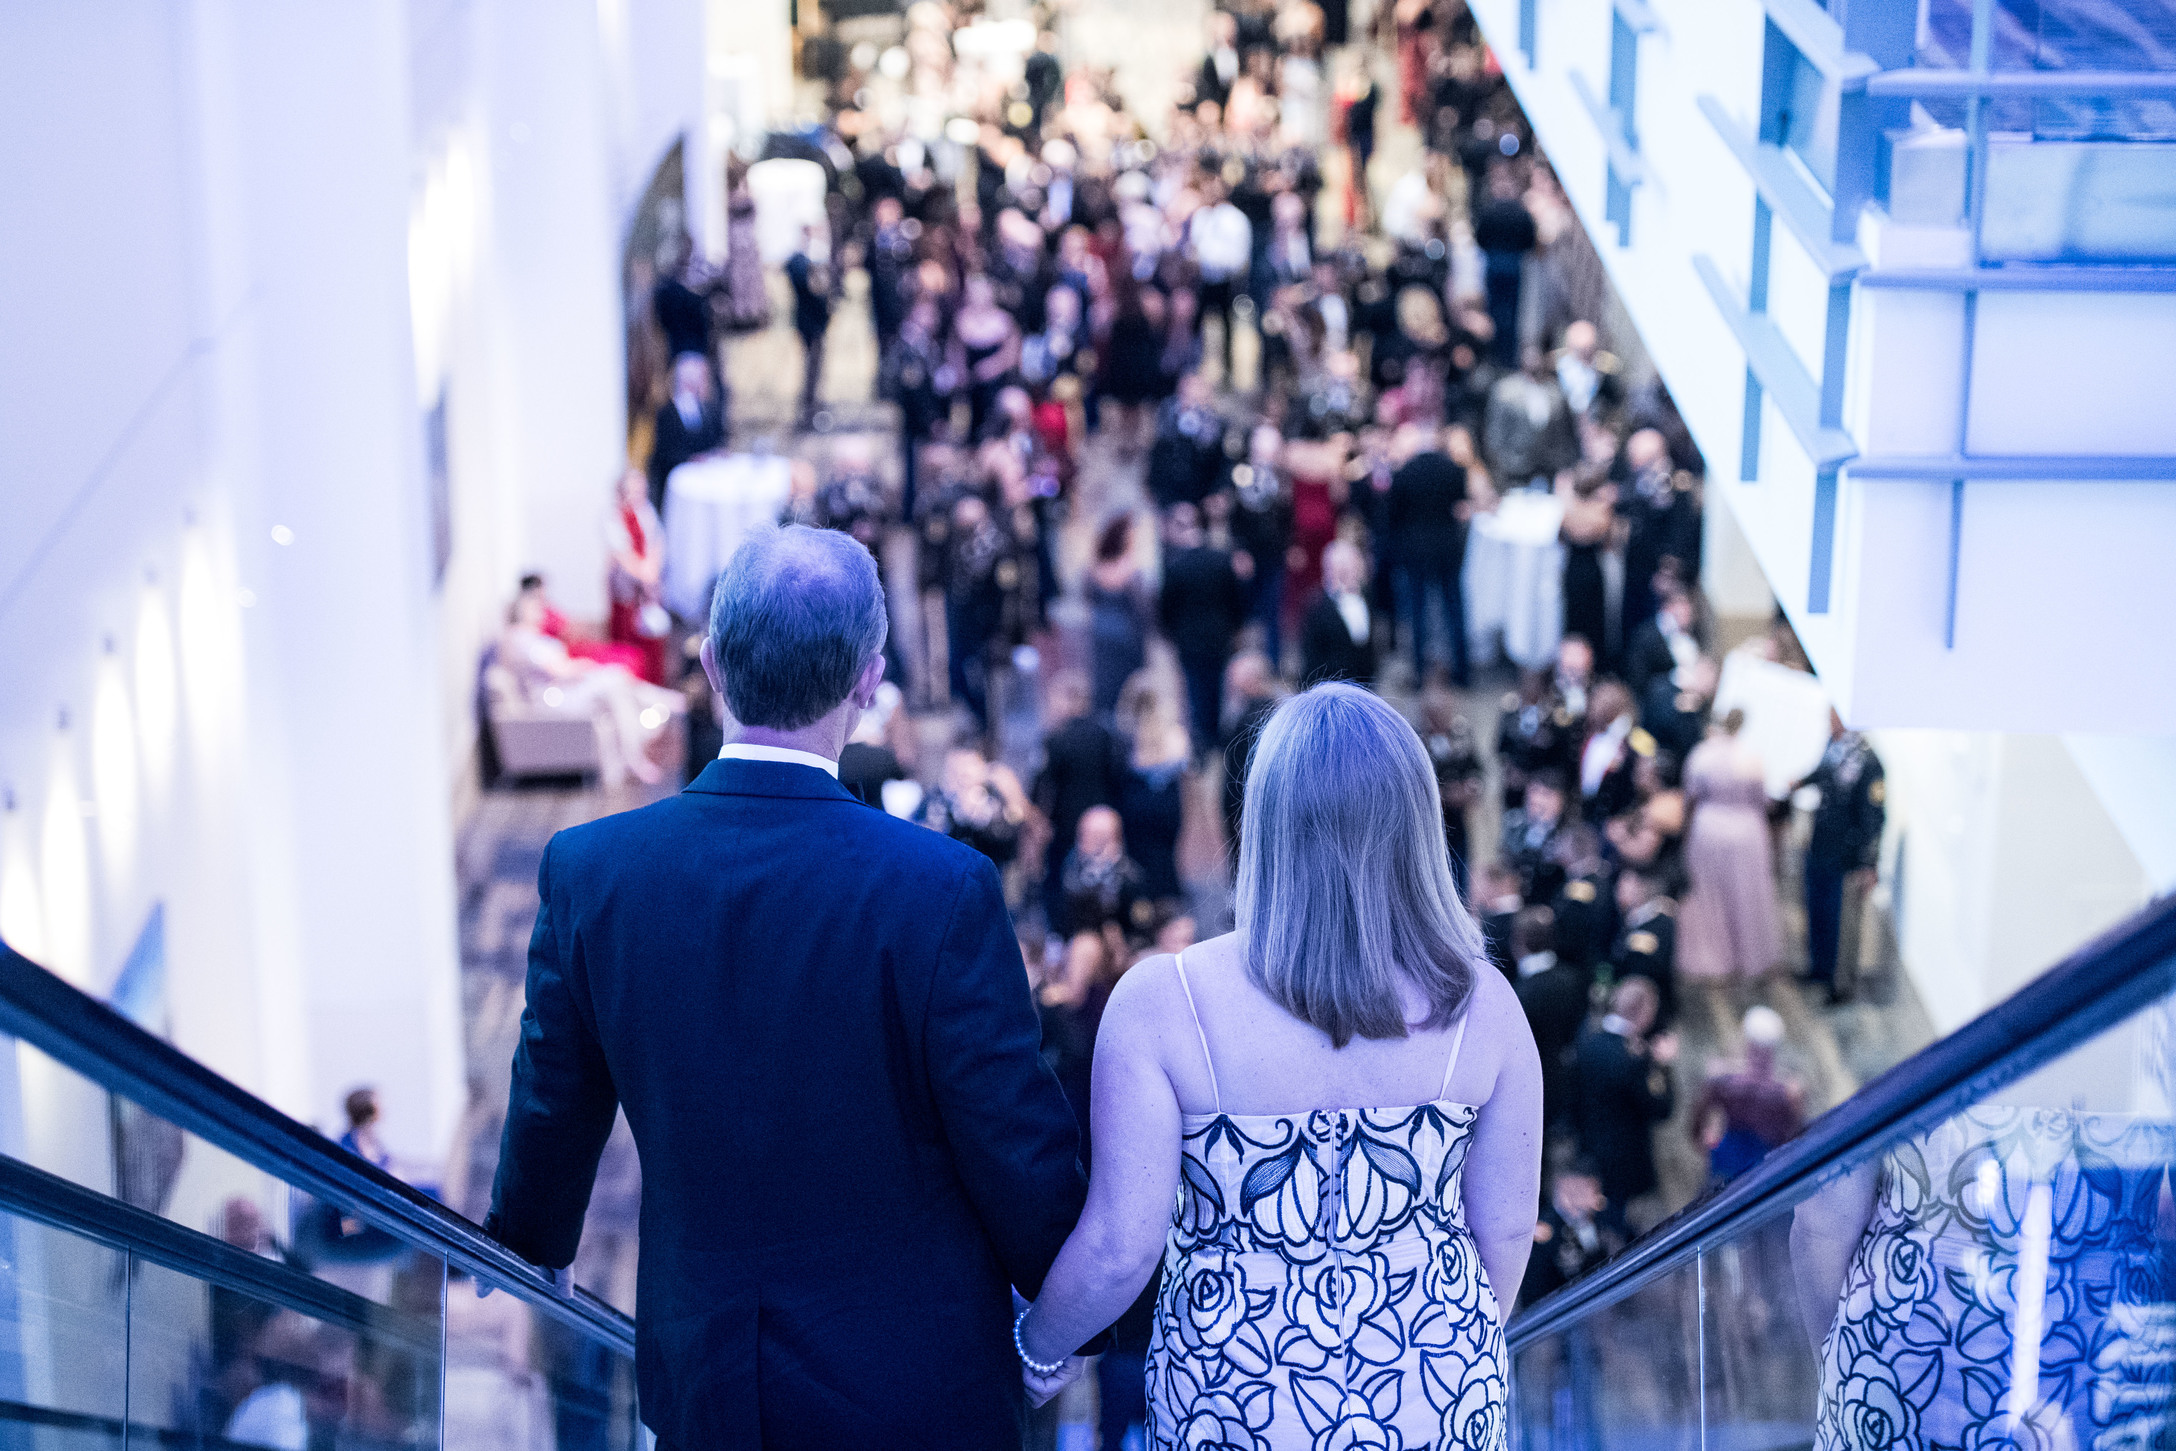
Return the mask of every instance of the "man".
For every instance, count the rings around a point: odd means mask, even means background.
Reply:
[[[1563,333],[1562,346],[1554,360],[1555,375],[1574,417],[1581,422],[1605,421],[1623,401],[1623,388],[1619,377],[1622,365],[1616,357],[1600,349],[1598,329],[1591,321],[1579,320],[1569,323]]]
[[[1405,578],[1404,604],[1411,645],[1415,688],[1425,680],[1431,599],[1441,600],[1452,681],[1461,688],[1471,684],[1461,577],[1469,506],[1466,470],[1444,452],[1439,438],[1412,424],[1399,430],[1408,456],[1392,475],[1388,498],[1387,543]]]
[[[1225,461],[1226,423],[1214,408],[1213,391],[1207,379],[1195,370],[1181,376],[1175,395],[1160,407],[1147,462],[1147,488],[1158,505],[1166,507],[1179,503],[1198,504],[1217,488]]]
[[[689,351],[674,358],[671,393],[656,415],[653,444],[648,466],[649,495],[653,508],[663,509],[667,482],[672,471],[692,458],[724,447],[726,440],[725,410],[714,386],[711,364],[705,355]]]
[[[1045,852],[1045,910],[1053,931],[1062,935],[1073,932],[1062,879],[1067,843],[1075,842],[1081,821],[1093,807],[1114,805],[1125,774],[1125,748],[1108,723],[1091,713],[1090,684],[1080,670],[1061,672],[1050,684],[1047,715],[1052,724],[1044,743],[1045,762],[1035,781],[1034,800],[1052,827],[1052,846]]]
[[[1196,507],[1182,502],[1168,511],[1165,534],[1166,550],[1159,603],[1160,625],[1177,653],[1186,686],[1195,754],[1204,756],[1216,745],[1221,724],[1224,674],[1232,658],[1234,640],[1247,620],[1248,595],[1235,567],[1231,551],[1206,543]]]
[[[1620,873],[1614,893],[1622,924],[1609,953],[1614,977],[1619,981],[1642,976],[1656,985],[1658,1000],[1658,1022],[1666,1026],[1674,1020],[1676,1001],[1674,958],[1677,904],[1669,894],[1665,876],[1653,868],[1625,867]]]
[[[1524,909],[1520,894],[1521,880],[1518,872],[1504,861],[1496,859],[1480,870],[1480,886],[1473,909],[1482,929],[1489,957],[1510,983],[1517,983],[1515,935],[1517,916]]]
[[[1328,543],[1323,552],[1324,591],[1308,610],[1303,627],[1303,681],[1306,686],[1332,680],[1372,686],[1375,680],[1381,633],[1366,600],[1367,563],[1359,548],[1346,539]]]
[[[1824,988],[1831,1003],[1848,999],[1855,985],[1863,904],[1873,882],[1886,820],[1884,768],[1879,758],[1858,734],[1847,729],[1839,715],[1830,711],[1831,740],[1816,768],[1799,785],[1819,791],[1805,862],[1805,893],[1809,950],[1808,980]]]
[[[1551,767],[1536,773],[1525,785],[1522,805],[1503,814],[1499,858],[1519,874],[1521,900],[1533,904],[1549,904],[1569,878],[1555,849],[1565,828],[1566,782],[1563,773]]]
[[[1500,162],[1489,172],[1486,198],[1472,213],[1473,240],[1483,255],[1488,311],[1494,325],[1493,349],[1496,363],[1508,369],[1520,360],[1519,335],[1520,303],[1525,259],[1538,245],[1538,231],[1534,218],[1521,197],[1518,180],[1507,165]],[[1507,484],[1515,481],[1508,476],[1498,475]]]
[[[1644,703],[1653,682],[1659,677],[1669,677],[1690,666],[1701,656],[1701,645],[1696,632],[1697,606],[1689,590],[1674,585],[1662,595],[1659,610],[1630,634],[1625,661],[1625,681],[1635,696]]]
[[[1668,1119],[1674,1107],[1674,1085],[1670,1067],[1676,1056],[1676,1040],[1666,1033],[1648,1040],[1657,1012],[1657,990],[1646,978],[1632,977],[1618,984],[1611,994],[1608,1015],[1581,1035],[1574,1051],[1576,1133],[1582,1151],[1594,1161],[1607,1202],[1603,1222],[1628,1236],[1627,1208],[1632,1200],[1652,1191],[1660,1185],[1653,1154],[1653,1126]]]
[[[1693,1138],[1708,1153],[1711,1183],[1727,1182],[1755,1166],[1766,1155],[1801,1132],[1805,1123],[1805,1089],[1802,1083],[1778,1071],[1776,1059],[1787,1030],[1783,1017],[1772,1008],[1756,1004],[1744,1014],[1741,1026],[1746,1046],[1742,1063],[1714,1063],[1689,1119]]]
[[[1234,658],[1229,672],[1228,693],[1239,706],[1231,729],[1224,736],[1224,813],[1230,859],[1235,865],[1242,820],[1244,788],[1261,728],[1280,698],[1279,686],[1267,655],[1251,650]]]
[[[1142,869],[1125,853],[1122,820],[1111,806],[1095,806],[1083,814],[1078,821],[1072,849],[1063,856],[1061,874],[1068,934],[1099,933],[1114,925],[1123,933],[1135,929],[1150,899]]]
[[[1528,782],[1544,771],[1566,771],[1576,764],[1579,722],[1567,706],[1552,698],[1551,678],[1537,669],[1522,674],[1517,692],[1506,695],[1501,703],[1495,752],[1501,774],[1502,807],[1508,811],[1522,804]]]
[[[1217,182],[1210,182],[1203,198],[1203,204],[1187,222],[1186,243],[1199,271],[1200,322],[1205,324],[1212,315],[1221,321],[1223,377],[1224,386],[1231,386],[1233,363],[1233,302],[1248,285],[1254,250],[1254,227]]]
[[[1540,348],[1528,348],[1523,355],[1523,370],[1506,374],[1492,387],[1487,401],[1483,435],[1484,454],[1500,487],[1513,488],[1534,484],[1548,486],[1558,472],[1579,463],[1581,452],[1576,429],[1564,395]]]
[[[909,285],[914,265],[914,244],[905,227],[903,204],[897,196],[880,196],[872,210],[873,231],[867,259],[871,321],[877,339],[880,358],[890,351],[898,336],[910,306]]]
[[[804,347],[804,376],[798,412],[800,427],[810,428],[818,403],[825,342],[832,308],[830,268],[825,261],[817,260],[814,227],[802,226],[799,247],[784,266],[794,294],[794,325]]]
[[[1215,105],[1220,111],[1227,105],[1232,87],[1240,72],[1241,61],[1237,46],[1237,20],[1228,11],[1218,10],[1210,14],[1208,42],[1195,82],[1195,102],[1197,106],[1205,102]]]
[[[1566,1120],[1571,1112],[1573,1083],[1569,1056],[1587,1018],[1591,975],[1584,969],[1560,958],[1554,947],[1553,915],[1547,907],[1530,907],[1519,912],[1513,932],[1517,976],[1515,990],[1540,1054],[1543,1079],[1544,1126],[1553,1128]]]
[[[1074,1117],[1039,1054],[1040,1030],[996,870],[972,849],[859,804],[831,776],[844,739],[882,682],[886,603],[873,559],[845,535],[793,526],[747,540],[721,574],[700,661],[739,725],[737,736],[680,796],[559,833],[545,853],[520,1044],[487,1231],[528,1260],[558,1270],[573,1259],[601,1149],[623,1107],[640,1153],[643,1179],[637,1370],[641,1414],[664,1448],[934,1445],[1017,1449],[1025,1427],[1020,1368],[1010,1343],[1013,1289],[1034,1295],[1085,1200]]]
[[[1666,437],[1656,428],[1643,428],[1629,436],[1622,452],[1628,485],[1619,490],[1617,510],[1628,526],[1624,552],[1622,634],[1629,642],[1658,609],[1657,577],[1664,577],[1685,588],[1699,576],[1702,513],[1691,475],[1675,471]]]
[[[1616,931],[1616,910],[1612,869],[1604,857],[1601,833],[1592,825],[1582,821],[1561,830],[1550,852],[1565,876],[1551,903],[1555,921],[1555,947],[1562,960],[1581,971],[1589,982],[1606,959]]]
[[[1603,1224],[1601,1216],[1606,1208],[1598,1173],[1591,1161],[1577,1160],[1557,1174],[1536,1223],[1534,1244],[1520,1292],[1521,1304],[1529,1304],[1600,1266],[1623,1248],[1623,1235]]]

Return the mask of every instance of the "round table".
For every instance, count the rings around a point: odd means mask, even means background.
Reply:
[[[1528,488],[1505,492],[1494,511],[1474,516],[1469,532],[1462,578],[1470,648],[1476,663],[1494,659],[1500,653],[1521,669],[1542,669],[1553,662],[1563,630],[1563,547],[1560,541],[1564,505],[1549,491]]]
[[[673,470],[668,478],[663,519],[667,543],[662,589],[663,602],[677,616],[694,622],[707,619],[714,582],[740,544],[756,529],[775,526],[791,492],[791,462],[780,456],[751,454],[710,454],[693,459]]]

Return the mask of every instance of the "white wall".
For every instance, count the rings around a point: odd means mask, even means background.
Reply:
[[[1474,0],[1474,10],[1659,368],[1712,466],[1707,497],[1730,511],[1846,717],[1858,725],[2165,734],[2176,720],[2176,639],[2158,626],[2160,581],[2176,548],[2176,485],[1971,483],[1965,495],[1955,648],[1945,643],[1950,509],[1948,484],[1843,479],[1831,612],[1808,613],[1814,486],[1810,460],[1770,401],[1764,407],[1758,481],[1739,481],[1745,355],[1690,265],[1704,252],[1743,298],[1749,271],[1754,192],[1748,176],[1695,104],[1709,94],[1750,134],[1758,103],[1763,10],[1756,0],[1653,0],[1662,28],[1639,42],[1636,129],[1650,181],[1634,189],[1631,246],[1604,219],[1604,144],[1567,78],[1576,69],[1598,96],[1608,93],[1609,0],[1538,0],[1537,64],[1530,69],[1516,47],[1518,0]],[[2176,454],[2176,352],[2153,340],[2176,336],[2176,296],[1992,294],[1981,304],[1970,445],[1978,453]],[[1865,454],[1951,451],[1955,444],[1963,314],[1957,297],[1860,289],[1854,299],[1845,422]],[[1773,231],[1770,313],[1810,373],[1819,373],[1826,284],[1780,219]],[[1954,228],[1899,227],[1872,209],[1861,219],[1860,245],[1875,262],[1909,266],[1961,259],[1963,236]],[[2019,689],[2019,661],[2031,661],[2032,688]]]
[[[676,133],[699,121],[703,82],[702,1],[412,0],[407,6],[296,7],[251,0],[136,1],[100,7],[18,6],[0,12],[0,196],[0,731],[0,933],[93,992],[106,991],[154,901],[166,904],[174,1036],[184,1049],[298,1116],[330,1124],[341,1091],[362,1079],[381,1084],[397,1152],[435,1158],[465,1099],[448,786],[466,761],[472,664],[521,568],[542,565],[577,612],[602,611],[601,516],[624,446],[618,251],[629,204]],[[421,408],[442,383],[450,405],[455,550],[443,589],[435,578]],[[25,1069],[26,1138],[68,1134],[59,1120],[42,1126]]]

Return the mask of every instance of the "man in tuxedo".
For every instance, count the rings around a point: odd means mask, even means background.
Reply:
[[[1431,595],[1441,600],[1452,681],[1462,687],[1469,683],[1470,668],[1461,577],[1469,512],[1467,469],[1450,458],[1437,437],[1415,424],[1400,431],[1407,457],[1392,476],[1388,500],[1388,546],[1404,573],[1405,597],[1416,686],[1425,678]]]
[[[819,258],[813,227],[802,227],[799,245],[784,267],[794,296],[794,326],[803,346],[803,378],[797,418],[803,430],[811,426],[818,405],[825,341],[831,317],[833,288],[829,261]]]
[[[1629,1231],[1625,1213],[1630,1202],[1660,1185],[1653,1154],[1653,1126],[1667,1120],[1674,1109],[1674,1085],[1670,1067],[1676,1057],[1676,1039],[1667,1033],[1648,1038],[1657,1017],[1659,993],[1650,979],[1635,976],[1620,981],[1610,995],[1608,1014],[1581,1035],[1574,1050],[1575,1118],[1579,1147],[1596,1165],[1608,1203],[1603,1213],[1604,1222],[1621,1233]]]
[[[1365,686],[1374,685],[1382,632],[1379,621],[1372,619],[1366,596],[1367,564],[1359,549],[1348,540],[1335,540],[1323,549],[1324,590],[1308,611],[1303,626],[1303,683],[1310,686],[1325,681],[1345,681]]]
[[[1238,30],[1236,18],[1227,11],[1217,10],[1210,14],[1208,44],[1197,74],[1195,85],[1195,104],[1212,103],[1222,110],[1228,102],[1232,87],[1241,70],[1241,57],[1237,46]]]
[[[1221,728],[1224,676],[1232,658],[1234,641],[1247,619],[1249,599],[1230,550],[1206,543],[1196,507],[1188,502],[1172,506],[1166,521],[1166,550],[1159,603],[1160,625],[1176,650],[1185,681],[1195,753],[1202,757],[1215,748]]]
[[[1569,1056],[1587,1018],[1591,972],[1560,957],[1555,948],[1553,913],[1548,907],[1528,907],[1519,912],[1513,930],[1517,978],[1515,990],[1541,1056],[1545,1127],[1560,1125],[1571,1113],[1573,1074]]]
[[[662,511],[667,481],[672,470],[695,456],[723,447],[727,436],[725,410],[714,384],[710,361],[701,353],[687,352],[674,358],[671,394],[658,410],[648,470],[649,494],[652,506]]]
[[[1021,1370],[1011,1342],[1013,1290],[1033,1296],[1085,1202],[1075,1119],[1039,1052],[1040,1029],[996,869],[973,849],[860,804],[832,777],[843,741],[882,683],[886,604],[874,560],[848,536],[799,526],[756,534],[735,553],[718,582],[701,663],[740,726],[737,736],[680,796],[559,833],[547,848],[501,1158],[486,1230],[527,1260],[559,1270],[573,1259],[601,1149],[623,1108],[641,1156],[643,1180],[637,1371],[641,1416],[668,1450],[919,1445],[1017,1450],[1026,1425]]]

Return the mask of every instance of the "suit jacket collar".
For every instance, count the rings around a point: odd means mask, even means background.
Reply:
[[[685,790],[705,794],[842,801],[859,806],[860,802],[826,773],[801,764],[735,759],[720,759],[709,762]]]

